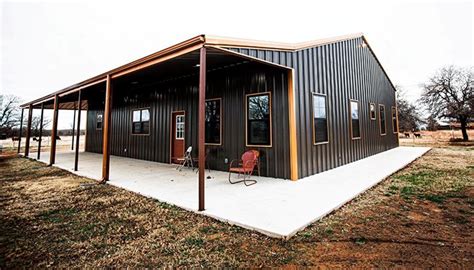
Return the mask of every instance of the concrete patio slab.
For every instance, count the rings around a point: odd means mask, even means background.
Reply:
[[[431,148],[425,147],[399,147],[331,170],[296,181],[264,177],[255,177],[257,184],[247,187],[242,184],[230,185],[227,180],[228,173],[217,171],[205,172],[211,178],[206,180],[206,211],[198,212],[197,174],[188,168],[180,172],[173,165],[113,156],[111,158],[110,184],[119,187],[202,214],[274,237],[289,238],[310,224],[323,217],[410,163],[427,152]],[[80,156],[79,171],[73,173],[95,179],[101,179],[101,154],[82,152]],[[57,153],[55,166],[72,171],[74,159],[73,152]],[[40,159],[46,162],[50,158],[45,152]]]

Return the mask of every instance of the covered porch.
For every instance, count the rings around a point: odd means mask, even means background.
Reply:
[[[250,147],[245,141],[242,107],[241,103],[234,107],[225,105],[228,110],[223,112],[230,135],[233,128],[242,134],[224,139],[224,143],[216,144],[207,144],[205,140],[205,103],[208,98],[218,98],[227,93],[223,103],[243,102],[247,94],[256,92],[277,91],[283,98],[270,97],[283,106],[276,108],[282,117],[271,119],[281,129],[285,128],[285,132],[278,132],[270,141],[270,146],[265,146],[259,150],[264,153],[262,167],[269,174],[282,174],[284,178],[294,180],[298,179],[296,155],[296,130],[294,120],[294,103],[292,69],[240,54],[226,49],[213,46],[206,46],[202,35],[191,39],[46,96],[23,105],[24,110],[28,113],[24,155],[31,157],[36,154],[30,153],[31,123],[33,109],[50,109],[54,111],[51,135],[51,145],[49,153],[42,153],[40,144],[37,157],[51,165],[61,166],[65,162],[72,162],[72,167],[68,168],[79,174],[91,177],[104,183],[112,179],[114,175],[127,178],[127,172],[121,169],[124,166],[111,164],[111,155],[118,161],[132,157],[135,165],[153,161],[161,162],[149,175],[166,177],[170,165],[163,164],[173,162],[175,157],[172,148],[172,139],[174,118],[169,117],[175,112],[183,112],[184,118],[189,120],[184,138],[185,144],[183,150],[192,145],[194,156],[200,164],[205,164],[208,159],[219,160],[221,168],[226,167],[229,161],[238,157]],[[56,152],[56,146],[58,123],[58,115],[61,110],[79,110],[78,117],[82,110],[87,110],[87,127],[85,148],[87,152],[79,152],[79,136],[77,136],[75,151],[67,154]],[[191,186],[197,186],[199,194],[190,194],[183,207],[203,211],[205,207],[205,187],[207,174],[201,165],[197,174],[193,173],[194,182]],[[139,135],[131,132],[134,117],[133,110],[149,108],[148,130]],[[229,71],[241,74],[246,83],[236,85],[225,76],[220,76]],[[276,73],[271,75],[278,78],[278,88],[268,86],[265,77],[269,75],[257,71],[262,70]],[[85,120],[79,117],[74,125],[79,133],[80,122]],[[206,149],[214,149],[215,156],[207,157]],[[225,87],[236,89],[235,94],[224,91]],[[221,78],[215,85],[208,84],[216,78]],[[237,121],[231,119],[238,116],[242,118]],[[218,156],[223,150],[228,152],[224,155]],[[135,169],[134,175],[142,175]],[[177,193],[186,194],[183,189]],[[240,76],[233,80],[239,82]]]
[[[190,169],[176,170],[176,165],[112,156],[110,161],[112,167],[109,184],[192,211],[202,214],[274,237],[288,238],[323,217],[410,163],[427,152],[429,147],[398,147],[334,169],[296,181],[262,177],[253,177],[259,184],[247,187],[242,184],[232,185],[227,181],[228,174],[221,171],[205,172],[210,178],[205,180],[207,208],[203,211],[198,211],[198,174]],[[101,165],[102,155],[93,153],[81,152],[81,163],[78,171],[74,172],[74,152],[62,152],[57,154],[56,166],[80,175],[95,179],[101,179]],[[49,163],[48,154],[41,155],[41,161]]]

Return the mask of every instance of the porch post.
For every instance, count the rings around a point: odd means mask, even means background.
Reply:
[[[19,131],[18,144],[18,148],[17,152],[19,155],[21,148],[21,142],[22,132],[23,122],[24,110],[22,107],[21,115]]]
[[[72,134],[71,146],[71,150],[74,150],[74,137],[75,129],[76,113],[76,104],[74,104],[73,111],[74,109],[73,117]]]
[[[40,160],[41,145],[42,141],[43,122],[44,110],[44,103],[42,103],[41,106],[40,122],[39,129],[38,149],[37,152],[37,160]]]
[[[109,180],[110,162],[110,146],[109,144],[111,120],[111,113],[112,91],[111,79],[110,75],[107,75],[106,84],[105,106],[104,110],[103,133],[103,147],[102,151],[103,153],[102,176],[102,184]]]
[[[199,97],[198,130],[198,150],[199,178],[199,206],[198,210],[202,212],[205,208],[205,102],[206,80],[206,49],[203,45],[200,50],[200,60],[199,83]]]
[[[54,164],[55,163],[56,145],[58,120],[59,100],[59,96],[55,95],[54,99],[54,103],[53,122],[51,133],[51,139],[50,156],[50,160],[49,164],[50,166]]]
[[[76,131],[77,129],[76,141],[75,156],[74,171],[77,171],[78,169],[79,148],[80,138],[80,130],[81,112],[82,103],[81,96],[81,91],[83,90],[79,90],[78,93],[78,109],[77,126]]]
[[[24,153],[25,157],[29,156],[29,151],[31,132],[32,117],[33,111],[33,105],[31,104],[30,103],[29,108],[27,124],[27,128],[25,140],[25,151]]]

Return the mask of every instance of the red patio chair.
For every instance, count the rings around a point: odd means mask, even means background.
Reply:
[[[250,179],[257,164],[258,158],[254,151],[250,150],[242,154],[241,160],[232,160],[229,166],[229,179],[228,179],[231,184],[234,184],[242,182],[247,186],[253,185],[258,181]],[[243,174],[243,179],[233,182],[231,180],[231,172],[237,173],[239,176]]]

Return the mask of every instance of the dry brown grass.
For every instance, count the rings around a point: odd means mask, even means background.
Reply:
[[[474,196],[474,147],[444,145],[443,148],[436,148],[412,164],[325,218],[317,222],[287,241],[269,238],[257,233],[233,226],[199,215],[108,185],[97,185],[91,180],[23,158],[17,158],[0,162],[0,268],[48,267],[157,267],[170,266],[211,267],[238,267],[310,265],[348,268],[353,267],[436,267],[473,269],[474,241],[473,232]]]

